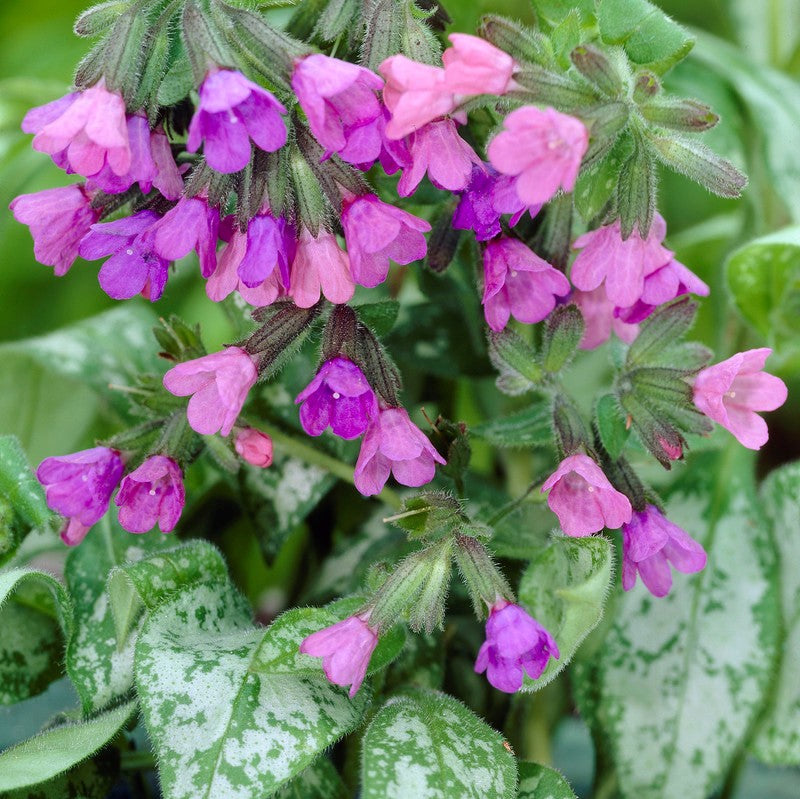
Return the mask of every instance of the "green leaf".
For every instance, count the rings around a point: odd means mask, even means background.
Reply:
[[[367,799],[508,799],[514,796],[517,776],[514,756],[503,746],[503,737],[453,697],[435,691],[416,691],[410,694],[393,697],[377,713],[364,735],[362,769],[362,798]]]
[[[771,680],[778,641],[778,593],[773,577],[776,557],[753,491],[752,454],[735,444],[718,456],[708,452],[693,457],[667,503],[667,517],[706,547],[709,562],[703,572],[692,576],[674,573],[671,594],[658,600],[640,582],[620,600],[614,620],[600,648],[576,669],[579,705],[588,715],[597,737],[607,743],[623,797],[704,799],[715,790],[735,760],[749,728],[763,707],[764,695]]]
[[[7,791],[41,783],[64,772],[92,755],[114,737],[135,712],[136,702],[129,702],[86,721],[66,724],[49,729],[35,737],[12,747],[0,753],[0,791]]]
[[[518,592],[520,603],[554,636],[561,655],[558,660],[551,659],[541,677],[536,680],[524,679],[522,691],[535,691],[545,686],[569,663],[583,640],[600,622],[614,571],[612,547],[605,537],[572,538],[559,536],[529,565],[523,575]]]
[[[630,429],[626,425],[625,417],[615,397],[611,393],[601,397],[596,406],[596,412],[597,428],[603,445],[612,461],[616,461],[620,456],[630,435]]]
[[[361,322],[373,331],[379,338],[385,336],[393,327],[399,314],[400,304],[395,300],[374,301],[354,307]]]
[[[563,19],[575,9],[579,10],[585,20],[595,14],[595,0],[572,0],[568,4],[561,0],[533,0],[533,5],[536,13],[552,24],[557,23]]]
[[[556,770],[540,764],[522,761],[518,763],[520,780],[518,791],[518,799],[577,799],[565,778]]]
[[[779,578],[783,623],[783,642],[778,673],[772,680],[771,695],[766,714],[760,721],[751,749],[758,758],[769,764],[800,765],[800,727],[797,722],[800,712],[800,682],[797,678],[797,664],[800,659],[800,570],[796,567],[800,560],[800,463],[796,462],[772,472],[762,486],[761,495],[766,512],[772,525],[774,542],[778,552]]]
[[[338,772],[327,757],[320,755],[314,763],[281,788],[273,795],[275,799],[346,799],[347,791]]]
[[[629,133],[621,136],[610,150],[588,168],[582,169],[576,183],[574,194],[575,207],[588,224],[603,211],[616,190],[622,166],[630,157],[633,147],[633,142]]]
[[[505,394],[516,396],[535,390],[542,380],[543,372],[537,361],[536,351],[517,334],[509,328],[499,333],[492,331],[488,335],[489,357],[493,365],[500,373],[496,380],[497,388]]]
[[[478,424],[470,429],[472,434],[482,438],[497,446],[518,448],[531,447],[545,447],[550,445],[553,439],[552,418],[552,409],[549,401],[542,401],[512,415]]]

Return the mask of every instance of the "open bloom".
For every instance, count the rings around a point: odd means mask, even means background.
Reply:
[[[276,267],[280,270],[281,276],[288,282],[290,249],[287,233],[287,223],[282,219],[276,219],[267,212],[262,212],[249,220],[246,233],[235,230],[231,237],[244,237],[244,248],[237,267],[238,276],[246,287],[253,288],[259,286],[270,276]]]
[[[165,456],[158,455],[147,458],[139,467],[124,478],[114,502],[119,508],[118,520],[121,526],[130,533],[147,533],[157,522],[162,533],[172,532],[179,519],[185,502],[185,494],[182,471],[175,461]]]
[[[701,412],[731,432],[746,448],[758,450],[768,441],[768,426],[756,412],[771,411],[783,405],[787,397],[787,387],[781,379],[763,371],[763,367],[772,350],[768,348],[760,348],[738,353],[724,361],[701,370],[696,376],[694,384],[694,403]]]
[[[502,95],[509,90],[516,65],[512,57],[485,40],[475,36],[459,33],[453,33],[448,36],[452,46],[446,49],[441,57],[444,65],[446,87],[456,95],[474,95],[487,94]]]
[[[653,505],[648,505],[643,512],[634,512],[630,521],[622,526],[623,546],[622,583],[624,590],[628,591],[634,586],[638,572],[648,590],[656,597],[662,597],[668,594],[672,584],[670,565],[682,573],[694,573],[702,570],[706,565],[707,557],[703,547],[678,526],[671,522]]]
[[[489,161],[499,173],[516,177],[515,189],[520,200],[527,205],[541,204],[550,200],[560,188],[568,192],[572,190],[576,181],[581,161],[588,147],[589,132],[580,120],[549,108],[543,110],[532,106],[526,106],[513,111],[505,118],[503,131],[493,138],[488,148]]]
[[[521,607],[504,599],[498,599],[491,608],[486,625],[486,639],[478,653],[474,669],[476,673],[487,672],[487,680],[497,689],[507,693],[514,693],[522,687],[523,671],[532,679],[538,679],[545,669],[551,656],[558,660],[560,653],[555,641],[547,630]]]
[[[53,267],[55,275],[62,276],[67,272],[79,254],[79,244],[99,217],[99,210],[92,209],[90,198],[83,185],[71,185],[63,187],[48,189],[36,193],[20,195],[11,202],[9,207],[17,221],[29,226],[34,242],[34,253],[38,262]]]
[[[188,152],[196,152],[203,140],[205,160],[215,170],[222,173],[237,172],[246,166],[251,156],[251,140],[262,150],[272,152],[281,148],[287,140],[287,130],[282,116],[287,110],[270,92],[247,79],[238,71],[227,69],[216,69],[208,73],[200,88],[200,102],[190,124],[187,145]]]
[[[460,199],[452,220],[452,227],[458,230],[473,230],[477,241],[488,241],[501,233],[500,220],[502,212],[494,206],[494,189],[496,181],[496,173],[485,165],[473,165],[470,181],[460,194]]]
[[[520,240],[508,238],[500,238],[489,243],[484,250],[483,262],[484,268],[484,286],[483,303],[486,320],[491,330],[500,331],[505,327],[511,315],[519,321],[526,323],[534,323],[545,319],[555,306],[557,296],[564,296],[570,292],[569,282],[564,275],[534,253]]]
[[[580,349],[589,350],[594,349],[609,339],[612,331],[624,342],[630,343],[637,337],[639,329],[638,324],[631,324],[627,323],[617,316],[614,304],[608,298],[602,285],[593,290],[588,292],[574,290],[570,299],[578,306],[585,324],[584,334],[579,345]]]
[[[300,308],[310,308],[319,301],[321,294],[332,303],[341,304],[348,302],[354,294],[355,286],[352,276],[348,254],[339,247],[335,237],[323,228],[315,238],[305,227],[299,237],[295,254],[291,267],[291,283],[289,294]]]
[[[600,467],[587,455],[579,453],[563,458],[556,471],[543,483],[542,492],[549,492],[547,499],[549,507],[557,516],[564,534],[578,537],[597,532],[605,528],[616,529],[631,520],[632,508],[627,497],[614,489]]]
[[[356,488],[366,497],[380,492],[391,474],[403,485],[418,487],[430,482],[435,474],[435,463],[446,464],[445,459],[440,455],[420,429],[412,423],[406,410],[402,408],[388,408],[380,411],[371,421],[367,428],[355,468],[354,479]]]
[[[334,434],[345,439],[354,439],[365,431],[370,419],[379,412],[375,395],[366,378],[357,365],[342,357],[337,357],[324,363],[308,386],[298,396],[294,402],[301,404],[300,421],[307,434],[318,437],[330,426]]]
[[[79,543],[90,527],[98,521],[107,512],[111,495],[119,483],[122,476],[124,466],[120,453],[107,447],[95,447],[90,449],[63,456],[45,458],[37,469],[37,478],[44,487],[47,504],[53,510],[67,517],[69,521],[62,535],[63,540],[70,545]]]
[[[255,361],[246,351],[237,347],[228,347],[227,349],[176,365],[164,375],[163,384],[168,391],[176,396],[192,395],[187,408],[187,418],[192,429],[203,435],[210,435],[219,432],[225,437],[230,433],[251,388],[256,382],[258,375]]]
[[[292,78],[292,87],[307,117],[311,131],[326,151],[326,156],[336,152],[344,160],[352,164],[374,163],[381,151],[381,133],[383,109],[375,93],[383,87],[383,79],[364,67],[320,54],[312,54],[297,61]]]
[[[236,436],[234,446],[237,453],[246,463],[262,468],[268,468],[273,462],[273,443],[271,438],[261,431],[251,427],[247,427],[240,430]]]
[[[315,657],[321,657],[323,661],[323,670],[328,680],[337,685],[345,686],[350,685],[349,697],[355,696],[365,677],[371,656],[378,642],[378,634],[368,623],[369,613],[365,613],[349,617],[342,621],[307,636],[300,645],[300,652]]]
[[[356,283],[368,287],[376,286],[385,280],[388,274],[390,259],[400,264],[409,264],[424,257],[428,248],[423,233],[432,229],[429,223],[405,211],[383,202],[374,195],[363,195],[344,202],[341,219],[348,251],[353,279]]]

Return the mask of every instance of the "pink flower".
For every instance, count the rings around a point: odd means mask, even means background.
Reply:
[[[668,594],[672,584],[671,566],[684,574],[699,572],[705,567],[707,558],[703,547],[680,528],[665,518],[655,506],[649,505],[641,512],[634,512],[630,521],[622,526],[623,544],[622,582],[624,590],[628,591],[635,585],[637,571],[648,590],[656,597],[662,597]]]
[[[291,267],[291,285],[289,293],[299,308],[310,308],[318,302],[322,293],[331,303],[342,304],[350,300],[354,294],[355,284],[352,278],[348,254],[341,249],[333,235],[322,228],[316,238],[308,230],[304,228],[298,241],[297,248]]]
[[[256,382],[258,375],[256,362],[245,350],[232,346],[224,350],[176,365],[165,374],[163,380],[164,387],[175,396],[192,396],[187,407],[187,418],[192,429],[203,435],[211,435],[218,432],[225,437],[230,433],[251,388]]]
[[[34,149],[51,155],[56,165],[89,178],[101,171],[106,164],[115,175],[125,175],[131,167],[131,152],[126,121],[125,102],[119,94],[106,90],[103,79],[89,89],[71,94],[28,112],[22,122],[23,132],[35,134],[32,144]]]
[[[404,265],[423,258],[428,248],[423,233],[431,229],[430,224],[407,212],[382,202],[374,195],[363,195],[344,202],[341,218],[354,282],[367,287],[374,287],[384,281],[388,275],[390,259]]]
[[[541,321],[548,316],[555,306],[557,297],[569,294],[570,286],[566,277],[534,253],[519,240],[504,237],[489,242],[484,251],[483,261],[484,269],[484,289],[483,300],[485,317],[491,330],[500,331],[505,327],[511,315],[519,321],[530,324]]]
[[[406,410],[402,408],[388,408],[383,410],[371,420],[364,437],[355,469],[354,480],[356,488],[367,497],[380,492],[391,474],[403,485],[418,487],[429,483],[435,475],[435,463],[445,464],[446,462],[419,428],[411,422]]]
[[[772,350],[767,347],[738,353],[724,361],[701,370],[696,376],[694,384],[694,403],[700,411],[732,433],[744,447],[759,450],[768,441],[768,430],[765,422],[756,412],[771,411],[780,407],[787,400],[787,388],[782,380],[761,370]]]
[[[76,546],[82,542],[91,528],[91,526],[86,526],[76,517],[70,517],[63,526],[59,534],[62,541],[69,546]]]
[[[9,207],[17,221],[29,226],[34,242],[34,254],[40,263],[54,267],[55,276],[65,275],[78,255],[79,244],[99,217],[100,211],[92,208],[90,198],[83,185],[72,185],[18,196],[11,203]]]
[[[516,177],[515,191],[522,203],[529,206],[544,203],[550,200],[560,188],[567,192],[572,191],[577,177],[581,161],[588,147],[589,132],[580,120],[549,108],[542,110],[532,106],[526,106],[513,111],[505,118],[503,131],[492,140],[488,148],[489,161],[500,173]]]
[[[350,685],[349,697],[355,696],[365,678],[371,656],[378,642],[378,634],[368,623],[369,613],[363,613],[356,616],[351,616],[340,622],[311,634],[304,639],[299,648],[301,653],[323,658],[323,669],[328,680],[334,684],[344,686]]]
[[[319,54],[313,54],[297,61],[292,79],[292,87],[307,117],[311,131],[326,151],[325,158],[336,152],[342,159],[352,164],[374,163],[381,151],[381,130],[383,109],[375,93],[383,87],[382,79],[366,68],[344,61]]]
[[[444,65],[446,86],[456,95],[505,94],[511,86],[511,77],[516,67],[513,58],[487,41],[478,37],[465,34],[453,33],[448,36],[452,46],[444,51],[442,58]]]
[[[605,528],[616,529],[631,519],[632,509],[627,497],[614,489],[599,466],[588,455],[577,453],[563,459],[556,470],[543,484],[542,493],[549,491],[547,499],[549,507],[557,516],[564,534],[578,537],[597,532]]]
[[[273,443],[271,438],[266,434],[252,427],[247,427],[240,430],[236,436],[234,446],[237,453],[243,460],[252,465],[262,468],[268,468],[273,463]]]
[[[556,642],[545,628],[521,607],[504,599],[498,599],[491,608],[486,625],[486,639],[478,653],[474,669],[476,673],[487,672],[487,678],[492,686],[506,693],[514,693],[522,688],[523,670],[532,679],[538,679],[545,669],[550,658],[558,659],[560,655]]]
[[[585,331],[579,346],[585,350],[595,349],[609,339],[612,329],[621,340],[629,344],[637,337],[639,329],[637,324],[628,324],[616,316],[614,304],[607,297],[603,285],[589,292],[573,291],[571,299],[579,308],[583,317],[585,325]]]
[[[397,55],[386,58],[377,69],[386,81],[383,93],[383,100],[391,115],[391,119],[386,128],[386,135],[391,139],[399,139],[421,128],[431,121],[448,114],[455,109],[456,103],[452,90],[447,86],[444,69],[416,62],[402,55]]]
[[[159,455],[148,457],[139,467],[124,478],[114,502],[119,508],[118,520],[121,526],[130,533],[147,533],[157,522],[162,533],[172,532],[179,519],[185,502],[185,494],[182,471],[173,459]]]

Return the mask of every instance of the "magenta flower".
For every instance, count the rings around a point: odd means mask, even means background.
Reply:
[[[35,150],[50,154],[57,165],[67,170],[88,177],[98,174],[106,165],[115,175],[125,175],[131,167],[131,152],[126,121],[125,102],[119,94],[106,90],[103,79],[89,89],[71,94],[28,112],[22,122],[23,132],[35,134],[32,145]]]
[[[319,436],[330,426],[334,434],[344,439],[353,439],[363,434],[371,418],[377,415],[378,407],[375,395],[367,380],[357,365],[342,357],[337,357],[324,363],[312,381],[298,396],[294,402],[301,404],[300,421],[307,435]]]
[[[185,502],[185,493],[182,470],[173,459],[159,455],[148,457],[137,469],[127,475],[123,480],[114,502],[119,508],[118,519],[121,526],[130,533],[145,533],[152,529],[157,522],[162,533],[172,532],[179,519]]]
[[[273,443],[271,438],[261,431],[251,427],[247,427],[242,429],[237,433],[234,444],[237,453],[246,463],[262,468],[268,468],[273,463]]]
[[[371,656],[378,642],[378,632],[368,625],[369,613],[363,613],[356,616],[351,616],[340,622],[311,634],[304,639],[299,648],[301,653],[323,658],[323,669],[327,678],[331,683],[342,686],[350,685],[349,697],[355,696],[365,678]]]
[[[563,532],[570,536],[582,537],[599,531],[605,528],[616,529],[631,519],[632,507],[627,497],[614,489],[599,466],[588,455],[577,453],[564,458],[554,473],[546,480],[541,489],[543,493],[549,491],[547,501],[550,508],[558,517]]]
[[[455,211],[452,222],[452,228],[459,230],[473,230],[477,241],[487,241],[499,235],[501,231],[500,219],[502,212],[494,205],[494,193],[496,181],[496,173],[485,165],[473,165],[470,181],[460,195],[459,203]]]
[[[569,282],[564,275],[534,253],[521,241],[505,237],[488,243],[483,254],[484,276],[484,288],[483,301],[485,318],[490,328],[496,331],[504,329],[511,315],[520,322],[529,323],[539,322],[548,316],[555,306],[557,297],[567,295],[570,290]]]
[[[557,644],[548,631],[520,606],[499,598],[492,606],[486,624],[486,639],[478,653],[474,669],[476,673],[487,672],[487,679],[494,688],[507,693],[514,693],[522,687],[523,671],[532,679],[538,679],[545,669],[550,658],[558,659],[560,655]]]
[[[69,545],[76,545],[82,540],[89,528],[103,517],[107,511],[112,493],[120,482],[124,467],[120,452],[106,447],[96,447],[64,456],[46,458],[38,467],[36,476],[45,489],[46,500],[49,507],[69,519],[62,533],[62,539]]]
[[[354,282],[367,287],[373,287],[383,282],[388,275],[390,259],[404,265],[423,258],[428,248],[423,233],[432,229],[429,223],[407,212],[381,201],[374,194],[360,196],[344,202],[341,218]]]
[[[516,192],[520,200],[526,205],[542,204],[550,200],[560,188],[569,193],[573,189],[582,159],[588,147],[589,133],[580,120],[549,108],[543,110],[532,106],[526,106],[513,111],[505,118],[503,131],[493,138],[488,147],[489,160],[499,173],[516,177]]]
[[[738,353],[724,361],[701,370],[694,380],[694,403],[700,411],[732,433],[744,447],[759,450],[768,440],[768,426],[756,412],[771,411],[780,407],[787,400],[787,388],[782,380],[763,371],[763,367],[772,350],[766,347]]]
[[[354,294],[355,284],[352,277],[348,255],[339,246],[334,236],[323,228],[315,239],[307,229],[303,229],[299,238],[295,255],[291,267],[291,283],[289,294],[300,308],[310,308],[318,302],[321,294],[332,303],[343,304],[350,300]]]
[[[481,161],[470,145],[458,135],[455,122],[449,118],[429,123],[409,135],[407,139],[410,162],[405,168],[397,187],[398,194],[403,197],[411,196],[427,172],[429,180],[438,188],[450,191],[461,191],[467,186],[471,178],[473,165],[481,165]]]
[[[279,268],[281,275],[288,283],[290,250],[294,238],[292,233],[287,234],[288,224],[282,219],[277,219],[265,211],[250,219],[246,232],[243,251],[237,267],[237,275],[247,288],[259,287],[272,273],[275,268]],[[241,231],[235,230],[232,236],[243,235]],[[289,240],[291,235],[291,245]]]
[[[250,390],[257,380],[258,374],[256,362],[245,350],[232,346],[224,350],[181,363],[166,372],[163,379],[163,386],[175,396],[192,396],[187,406],[187,419],[193,430],[203,435],[219,433],[225,437],[230,433]]]
[[[707,557],[703,547],[679,527],[665,518],[655,506],[649,505],[641,512],[634,512],[630,521],[622,526],[623,545],[622,584],[626,592],[634,586],[638,572],[648,590],[656,597],[663,597],[669,593],[672,583],[670,564],[681,573],[689,574],[701,571],[706,565]]]
[[[485,94],[504,95],[512,86],[512,75],[515,70],[516,65],[512,57],[488,42],[478,37],[454,32],[447,37],[453,46],[444,51],[442,58],[445,74],[445,84],[455,95],[476,95]]]
[[[630,344],[638,334],[639,328],[637,324],[629,324],[617,317],[614,304],[607,297],[603,285],[599,287],[589,292],[573,291],[571,299],[580,309],[585,325],[585,330],[579,348],[586,350],[594,349],[609,339],[612,329],[621,340]]]
[[[519,197],[516,190],[517,178],[505,175],[499,175],[495,179],[492,195],[492,200],[495,210],[501,214],[510,214],[509,226],[513,228],[527,211],[532,219],[538,214],[542,207],[541,203],[530,205],[523,202]]]
[[[115,299],[128,299],[140,293],[155,301],[162,295],[168,276],[169,260],[156,250],[148,235],[159,220],[159,216],[154,211],[142,210],[133,215],[107,223],[92,224],[90,231],[80,242],[79,251],[81,257],[90,260],[111,256],[102,266],[98,275],[100,285],[109,296]]]
[[[217,172],[232,173],[243,169],[249,162],[251,155],[251,140],[262,150],[272,152],[281,148],[287,140],[287,130],[282,116],[287,110],[269,91],[248,80],[238,70],[216,69],[209,72],[200,88],[200,102],[190,124],[187,145],[188,152],[196,152],[203,140],[205,161]]]
[[[54,267],[54,274],[60,276],[65,275],[79,254],[79,244],[99,217],[100,211],[92,208],[90,198],[83,185],[71,185],[18,196],[11,202],[9,207],[17,221],[29,226],[34,242],[34,255],[40,263]]]
[[[412,423],[406,410],[402,408],[388,408],[380,411],[370,422],[367,428],[355,468],[354,478],[355,486],[365,497],[380,493],[391,473],[401,485],[417,487],[430,483],[435,474],[435,463],[446,464],[445,459],[440,455],[420,429]]]
[[[320,54],[312,54],[298,61],[295,67],[291,83],[300,104],[306,114],[311,131],[326,151],[325,158],[335,153],[350,164],[365,164],[375,162],[381,151],[381,132],[383,109],[375,93],[383,88],[383,80],[373,72],[361,66]]]

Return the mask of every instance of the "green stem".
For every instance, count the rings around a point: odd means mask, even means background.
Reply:
[[[156,768],[156,763],[155,758],[152,752],[145,750],[134,750],[130,751],[125,751],[121,752],[121,758],[120,767],[124,771],[152,770]]]

